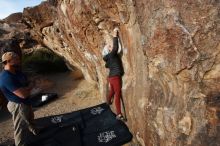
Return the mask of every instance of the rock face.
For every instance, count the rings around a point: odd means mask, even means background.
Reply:
[[[22,13],[15,13],[13,14],[12,14],[6,18],[0,21],[0,41],[1,55],[3,52],[10,51],[14,51],[20,55],[21,55],[21,49],[28,49],[32,48],[39,43],[37,41],[32,39],[33,38],[30,34],[30,30],[22,21]]]
[[[218,126],[218,107],[220,95],[220,17],[220,0],[196,0],[192,1],[156,0],[59,0],[50,0],[34,8],[28,8],[24,10],[23,17],[26,24],[31,28],[36,38],[58,54],[62,56],[72,65],[81,70],[87,80],[97,85],[104,98],[106,91],[106,78],[107,74],[101,54],[101,51],[108,37],[115,26],[119,26],[120,30],[120,37],[123,48],[123,62],[125,70],[125,74],[123,78],[123,94],[128,121],[129,126],[134,135],[134,143],[138,143],[144,146],[187,146],[217,146],[220,142],[220,132]]]

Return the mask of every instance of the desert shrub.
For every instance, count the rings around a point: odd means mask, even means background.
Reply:
[[[28,54],[24,54],[22,58],[22,66],[24,71],[29,72],[44,74],[47,73],[51,73],[64,72],[68,71],[68,69],[62,57],[59,56],[50,50],[46,49],[40,49],[36,51],[35,51],[32,53]]]

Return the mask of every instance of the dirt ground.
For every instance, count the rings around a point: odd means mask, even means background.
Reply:
[[[58,99],[42,107],[35,110],[35,118],[37,118],[52,115],[65,113],[92,106],[103,102],[102,99],[99,94],[97,88],[93,85],[89,84],[88,82],[83,79],[79,79],[75,73],[68,72],[66,73],[62,73],[45,76],[37,77],[45,80],[49,80],[48,83],[50,87],[50,88],[46,90],[49,92],[54,92],[58,93],[59,97]],[[0,145],[2,144],[7,145],[13,143],[13,128],[12,121],[10,115],[7,111],[6,109],[0,111]]]

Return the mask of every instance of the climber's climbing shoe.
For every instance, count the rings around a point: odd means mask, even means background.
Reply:
[[[117,120],[126,121],[122,114],[118,114],[116,117]]]

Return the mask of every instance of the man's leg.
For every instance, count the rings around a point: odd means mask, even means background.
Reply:
[[[21,104],[20,109],[20,114],[23,119],[25,122],[30,132],[34,134],[35,135],[39,134],[38,133],[38,129],[35,128],[34,119],[34,114],[31,106],[29,105]]]
[[[15,145],[18,146],[25,146],[26,136],[28,130],[26,125],[24,121],[20,115],[20,104],[15,103],[13,102],[9,102],[7,106],[9,111],[12,115],[12,118],[14,126],[14,133]]]

